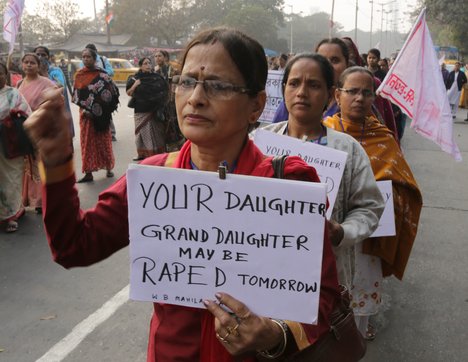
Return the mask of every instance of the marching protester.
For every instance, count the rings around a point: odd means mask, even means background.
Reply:
[[[127,93],[131,98],[129,106],[134,109],[135,129],[137,156],[133,161],[139,161],[145,158],[156,154],[165,152],[166,148],[165,134],[166,124],[164,117],[164,111],[168,98],[169,86],[165,79],[159,74],[153,71],[151,61],[149,57],[144,57],[139,60],[138,64],[140,69],[135,75],[129,77],[127,81],[126,88]]]
[[[180,149],[181,146],[184,140],[183,136],[180,131],[177,120],[175,101],[173,92],[168,91],[169,96],[164,108],[164,122],[165,128],[163,134],[162,134],[165,141],[165,146],[167,151],[174,151]],[[169,53],[165,50],[156,51],[155,58],[157,63],[154,70],[159,74],[170,84],[172,80],[172,77],[178,74],[178,69],[175,69],[169,62],[170,58]]]
[[[352,67],[347,69],[341,74],[335,96],[337,102],[340,108],[340,112],[324,120],[324,125],[352,136],[360,143],[368,155],[375,177],[377,181],[388,180],[392,181],[396,236],[374,238],[365,241],[363,245],[363,253],[356,253],[356,271],[352,295],[352,303],[355,314],[358,318],[360,330],[364,332],[368,339],[373,339],[375,335],[375,328],[369,324],[369,316],[377,314],[381,300],[381,293],[382,277],[393,275],[401,280],[403,276],[417,232],[419,218],[422,206],[422,196],[410,168],[403,155],[390,130],[379,122],[371,113],[371,106],[375,96],[375,85],[372,73],[363,67]]]
[[[267,75],[267,65],[263,48],[258,42],[235,30],[219,28],[207,30],[195,36],[187,46],[183,56],[181,76],[174,79],[177,111],[181,130],[188,140],[179,153],[158,155],[145,159],[142,163],[146,165],[171,165],[176,168],[216,171],[221,161],[227,164],[229,172],[236,174],[269,177],[273,175],[272,164],[248,138],[248,132],[262,113],[266,101],[265,86]],[[185,361],[224,362],[237,360],[252,361],[262,358],[283,359],[295,351],[314,344],[330,330],[330,313],[340,298],[333,252],[325,229],[323,248],[318,325],[310,325],[272,320],[253,313],[238,298],[221,292],[216,294],[216,299],[235,314],[230,314],[213,301],[204,300],[205,310],[165,304],[154,304],[154,312],[151,324],[148,351],[148,361]],[[67,268],[94,264],[129,244],[129,233],[126,177],[122,178],[101,194],[95,207],[86,211],[80,209],[70,146],[70,138],[63,112],[63,102],[57,91],[48,93],[47,101],[25,122],[29,133],[37,145],[44,166],[45,226],[54,259]],[[319,180],[315,170],[307,165],[298,157],[287,157],[284,178],[315,182]],[[86,49],[82,55],[87,64],[91,55]]]
[[[380,67],[379,61],[382,59],[380,58],[381,54],[379,50],[375,48],[373,48],[368,51],[367,56],[367,69],[377,78],[382,82],[385,77],[385,73]]]
[[[65,104],[69,119],[71,132],[73,137],[75,135],[74,130],[74,126],[73,121],[67,90],[67,84],[65,76],[61,69],[54,65],[56,64],[50,61],[51,56],[48,48],[44,46],[38,46],[32,51],[37,55],[41,62],[41,70],[43,67],[44,71],[43,76],[47,77],[55,83],[59,87],[63,87],[63,92],[65,99]]]
[[[84,67],[77,71],[75,78],[73,97],[72,101],[80,107],[80,140],[82,159],[82,171],[85,175],[76,182],[81,183],[94,181],[92,172],[105,168],[107,177],[114,177],[113,169],[115,162],[112,146],[112,137],[110,127],[113,112],[117,109],[119,96],[119,90],[113,82],[109,75],[100,68],[95,68],[97,54],[92,48],[85,48],[82,53],[82,59]]]
[[[22,202],[22,185],[24,165],[24,156],[10,158],[2,151],[10,146],[3,143],[8,142],[5,137],[0,137],[0,224],[3,224],[6,232],[14,232],[18,230],[18,220],[24,213],[24,208]],[[29,114],[31,111],[29,106],[25,99],[18,90],[7,85],[7,81],[9,76],[6,64],[0,61],[0,125],[2,125],[11,117],[10,112],[14,110],[23,112]]]
[[[70,65],[68,61],[63,58],[59,60],[61,61],[60,62],[59,67],[62,71],[65,77],[67,89],[68,89],[70,93],[71,95],[73,91],[72,88],[72,83],[70,77]]]
[[[384,208],[384,202],[374,177],[367,154],[361,146],[353,137],[322,125],[322,110],[328,105],[330,97],[334,97],[334,70],[326,58],[318,54],[304,53],[294,57],[287,63],[282,83],[283,94],[289,115],[289,120],[264,127],[263,129],[269,131],[303,140],[346,152],[348,154],[337,197],[329,223],[329,233],[336,258],[339,282],[351,291],[354,275],[355,246],[357,252],[361,252],[363,240],[367,238],[375,231]]]
[[[325,38],[318,43],[315,50],[318,54],[324,55],[329,60],[333,67],[335,72],[335,86],[337,85],[339,78],[345,69],[347,69],[350,65],[350,59],[348,47],[344,41],[338,38]],[[390,102],[380,97],[376,97],[374,100],[371,111],[378,118],[381,123],[386,125],[393,133],[397,141],[398,139],[397,128],[395,124],[395,121]],[[340,111],[336,100],[332,99],[327,109],[324,113],[324,118],[331,116]],[[376,86],[380,85],[380,81],[376,78],[374,79]],[[352,49],[357,49],[351,39],[347,40],[353,44]]]
[[[26,53],[22,59],[22,68],[24,73],[24,77],[17,85],[18,90],[26,100],[32,111],[38,109],[43,100],[43,91],[49,88],[55,88],[56,84],[46,77],[40,75],[41,62],[38,56],[33,53]],[[23,184],[23,205],[31,207],[35,209],[36,213],[40,214],[42,211],[42,204],[41,185],[39,171],[38,167],[39,155],[35,154],[26,156],[25,161]]]
[[[106,72],[109,77],[113,77],[114,75],[114,69],[113,69],[111,64],[107,58],[108,57],[102,56],[98,53],[98,51],[96,45],[92,43],[90,43],[86,45],[85,49],[90,49],[96,53],[95,65],[94,65],[96,69],[101,69],[101,70]],[[113,142],[117,141],[116,134],[116,129],[112,118],[111,117],[110,125],[111,133],[111,137]],[[85,66],[84,65],[82,61],[81,63],[81,67]]]
[[[463,87],[467,82],[467,78],[465,74],[461,69],[461,62],[456,62],[454,70],[450,72],[447,78],[446,85],[447,93],[452,112],[452,118],[455,119],[458,110],[460,99],[461,91]]]

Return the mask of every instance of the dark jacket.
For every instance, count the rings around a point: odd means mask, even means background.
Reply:
[[[465,74],[465,73],[460,70],[457,77],[457,82],[458,90],[461,91],[464,84],[467,83],[467,78]],[[446,90],[450,89],[452,85],[455,80],[455,71],[451,71],[447,79],[446,86]]]

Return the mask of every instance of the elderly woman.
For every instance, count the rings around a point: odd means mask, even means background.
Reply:
[[[181,130],[188,139],[179,153],[153,156],[144,160],[142,164],[171,166],[176,168],[216,171],[221,161],[226,161],[230,172],[237,174],[272,177],[273,173],[271,159],[266,159],[248,138],[248,131],[262,113],[266,99],[265,88],[267,69],[263,46],[239,31],[221,28],[208,30],[197,35],[188,45],[182,59],[182,74],[175,84],[177,112]],[[335,261],[329,240],[325,234],[324,242],[318,326],[280,322],[254,314],[238,299],[225,293],[217,293],[216,298],[238,316],[243,317],[238,324],[236,318],[211,300],[204,300],[205,310],[164,304],[154,304],[154,313],[151,325],[147,361],[232,361],[236,360],[255,361],[259,350],[265,356],[283,358],[294,351],[312,344],[329,331],[329,316],[339,297]],[[63,101],[57,98],[57,93],[49,95],[49,101],[28,120],[27,126],[32,137],[38,145],[44,162],[44,191],[46,195],[45,225],[54,259],[67,268],[98,262],[129,243],[128,211],[126,193],[127,184],[125,176],[100,195],[99,202],[92,210],[80,211],[77,192],[74,188],[74,174],[67,130],[62,119]],[[286,159],[285,178],[313,181],[318,181],[315,171],[296,157]]]
[[[371,72],[361,67],[351,67],[344,71],[340,77],[336,91],[335,98],[342,112],[324,120],[324,124],[329,127],[352,136],[362,145],[369,157],[373,172],[377,181],[386,180],[392,180],[396,235],[392,236],[376,238],[364,242],[363,251],[368,254],[358,254],[356,261],[356,276],[354,281],[353,300],[355,314],[362,317],[362,330],[367,324],[368,316],[377,313],[380,302],[380,291],[382,276],[394,275],[401,280],[403,276],[417,232],[419,218],[422,205],[422,197],[415,179],[396,142],[390,130],[379,122],[370,112],[372,103],[375,97],[374,77]]]
[[[338,193],[329,224],[330,238],[333,245],[336,258],[339,282],[351,291],[354,274],[355,247],[362,247],[362,241],[368,238],[378,226],[378,222],[384,208],[384,201],[375,181],[367,154],[357,141],[347,135],[326,127],[322,125],[322,111],[327,105],[333,96],[334,84],[334,71],[328,60],[319,54],[304,53],[296,56],[289,61],[285,68],[282,84],[283,94],[289,115],[288,121],[273,124],[263,129],[303,140],[346,152],[348,155]]]
[[[114,177],[112,170],[115,162],[112,147],[112,137],[110,127],[110,123],[112,119],[112,113],[117,109],[118,103],[119,91],[107,73],[103,71],[95,66],[97,54],[92,48],[85,48],[82,53],[82,59],[84,66],[77,72],[75,77],[73,97],[72,101],[80,107],[80,140],[82,159],[82,171],[86,175],[78,180],[77,183],[89,182],[93,181],[93,174],[91,173],[105,168],[107,177]]]
[[[165,152],[165,132],[164,109],[168,99],[169,85],[160,74],[152,71],[152,67],[151,60],[147,57],[140,59],[139,64],[140,70],[134,75],[129,77],[126,87],[127,95],[132,97],[129,104],[134,110],[136,146],[137,148],[137,156],[133,161],[139,161],[145,158],[156,154]]]
[[[3,138],[0,138],[0,223],[4,224],[6,232],[13,232],[18,230],[18,220],[24,213],[24,209],[22,203],[22,183],[23,177],[24,161],[22,156],[11,158],[7,158],[4,153],[4,147],[9,147],[4,142]],[[24,112],[30,114],[30,109],[25,99],[18,90],[7,85],[8,73],[6,65],[0,61],[0,125],[5,119],[9,117],[12,110]]]

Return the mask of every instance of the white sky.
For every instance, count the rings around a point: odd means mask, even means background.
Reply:
[[[374,4],[373,29],[375,31],[379,30],[381,25],[381,11],[382,7],[377,4],[389,4],[383,7],[385,12],[392,10],[393,12],[383,17],[383,25],[384,31],[386,26],[386,19],[388,16],[388,29],[392,29],[391,21],[395,21],[397,29],[402,32],[406,32],[412,27],[407,13],[418,0],[373,0]],[[354,29],[355,23],[355,13],[356,1],[358,4],[358,28],[366,31],[370,31],[371,15],[371,5],[370,0],[335,0],[334,21],[342,24],[347,31]],[[331,14],[332,0],[285,0],[285,6],[284,10],[287,15],[292,11],[296,14],[302,12],[302,16],[317,12],[323,11]],[[98,12],[105,7],[105,0],[75,0],[81,6],[82,16],[94,18],[94,1]],[[32,9],[37,0],[26,0],[26,9]]]

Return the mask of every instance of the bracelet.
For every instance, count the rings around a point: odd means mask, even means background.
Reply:
[[[282,320],[276,319],[271,319],[271,321],[277,324],[281,329],[283,333],[283,339],[279,346],[274,350],[273,351],[267,350],[262,351],[258,351],[261,356],[268,359],[275,359],[281,356],[285,351],[287,343],[287,335],[289,328],[287,324]]]

